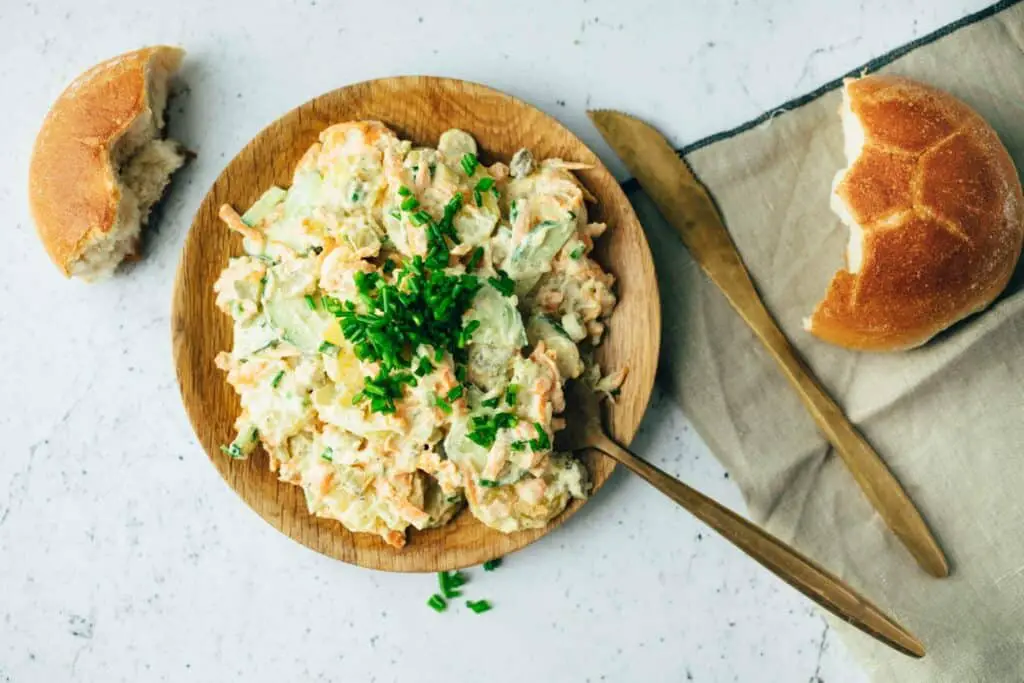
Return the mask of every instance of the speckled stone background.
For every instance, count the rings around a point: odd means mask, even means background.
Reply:
[[[567,526],[511,558],[495,573],[472,572],[467,595],[492,599],[495,610],[480,617],[460,607],[438,616],[423,604],[435,587],[434,577],[375,574],[320,557],[282,537],[246,508],[221,481],[198,446],[181,409],[171,361],[169,307],[173,273],[192,212],[224,164],[254,133],[287,109],[330,88],[371,77],[428,72],[480,81],[526,99],[563,120],[623,174],[583,115],[586,106],[620,107],[653,121],[680,145],[740,123],[877,55],[988,4],[980,0],[855,1],[616,2],[612,0],[499,3],[441,0],[431,3],[180,1],[149,6],[125,1],[0,2],[0,90],[6,97],[0,128],[0,194],[6,254],[0,270],[0,430],[5,448],[0,460],[0,681],[447,681],[676,681],[766,683],[863,683],[863,676],[807,603],[640,481],[621,473]],[[190,50],[171,112],[171,132],[199,154],[178,177],[146,246],[147,260],[94,287],[62,280],[37,242],[24,199],[32,138],[51,101],[76,74],[103,58],[153,42],[177,43]],[[668,397],[657,392],[635,449],[730,506],[741,507],[740,496]]]

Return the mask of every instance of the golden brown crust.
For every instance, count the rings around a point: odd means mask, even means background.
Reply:
[[[81,75],[66,88],[51,107],[36,139],[29,170],[29,202],[38,233],[51,258],[65,274],[69,276],[71,265],[97,235],[108,231],[116,224],[120,195],[111,154],[117,142],[140,117],[148,114],[147,76],[154,67],[170,73],[177,69],[184,53],[179,47],[154,46],[121,55],[98,64]]]
[[[945,92],[897,76],[871,76],[845,83],[852,113],[860,119],[865,135],[865,147],[834,190],[863,232],[863,258],[858,272],[840,271],[809,321],[808,329],[822,339],[842,346],[868,350],[896,350],[916,347],[953,323],[989,305],[1007,284],[1020,254],[1024,228],[1024,199],[1014,163],[990,126],[969,107]]]

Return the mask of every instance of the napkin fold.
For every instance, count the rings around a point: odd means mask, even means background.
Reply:
[[[920,350],[890,355],[851,352],[820,342],[802,330],[802,319],[811,312],[842,262],[848,234],[828,206],[834,172],[844,166],[838,81],[758,121],[683,151],[688,162],[713,194],[764,301],[819,378],[883,457],[925,516],[952,564],[952,576],[942,581],[927,576],[874,512],[842,463],[831,450],[768,355],[696,265],[649,200],[637,187],[630,193],[655,253],[665,311],[660,375],[702,436],[738,482],[754,519],[844,578],[893,614],[925,642],[929,655],[919,662],[894,653],[834,619],[834,624],[875,681],[909,683],[1024,682],[1024,314],[1024,269],[1019,269],[1005,294],[990,309],[959,324]],[[974,107],[996,129],[1020,169],[1024,169],[1024,5],[1003,2],[869,64],[867,70],[905,75],[950,91]]]

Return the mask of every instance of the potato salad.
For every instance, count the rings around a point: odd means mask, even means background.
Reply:
[[[572,172],[586,166],[557,159],[537,160],[524,148],[505,163],[482,165],[474,138],[459,129],[444,132],[435,148],[415,147],[378,121],[359,121],[329,126],[301,159],[288,190],[272,186],[242,215],[226,204],[219,212],[227,227],[243,235],[244,255],[230,259],[215,285],[216,303],[234,321],[233,347],[215,360],[241,398],[236,439],[221,448],[229,458],[246,458],[260,445],[280,479],[302,487],[311,514],[340,521],[350,531],[376,534],[393,547],[403,547],[407,531],[443,525],[464,507],[485,525],[506,533],[542,526],[589,490],[587,471],[571,454],[554,451],[555,433],[564,426],[564,381],[586,377],[599,388],[612,393],[625,377],[623,369],[604,378],[589,358],[615,305],[612,278],[589,255],[605,224],[588,221],[589,193]]]

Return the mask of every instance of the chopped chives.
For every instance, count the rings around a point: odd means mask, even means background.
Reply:
[[[397,190],[398,194],[404,197],[409,197],[412,193],[410,189],[406,186],[402,185]]]
[[[388,213],[392,218],[398,221],[402,220],[401,219],[401,213],[397,210],[392,210]]]
[[[437,612],[439,613],[445,611],[447,607],[447,604],[442,596],[434,593],[427,602],[427,605]]]
[[[276,388],[278,387],[285,373],[282,369],[281,371],[278,371],[271,381],[271,387]]]
[[[492,607],[490,603],[486,600],[471,601],[471,600],[466,603],[468,608],[476,614],[480,614],[489,611]]]
[[[502,294],[505,296],[512,296],[515,290],[515,281],[511,279],[505,271],[499,269],[497,278],[493,277],[488,278],[488,283]]]
[[[530,447],[535,451],[541,451],[550,448],[550,439],[547,432],[539,422],[533,422],[537,433],[537,437],[529,441]]]
[[[500,401],[500,397],[495,397],[487,399],[481,401],[481,405],[488,408],[496,408]]]
[[[409,196],[402,201],[400,205],[401,209],[407,211],[411,211],[415,209],[419,206],[419,201],[413,196]]]
[[[494,488],[499,486],[499,483],[497,481],[485,479],[480,479],[478,483],[481,487],[490,488]]]
[[[320,458],[327,462],[333,462],[333,451],[331,447],[327,447],[321,454]]]
[[[307,307],[311,310],[316,311],[316,303],[314,297],[308,294],[304,296]]]
[[[482,207],[483,203],[482,192],[481,194],[480,190],[474,189],[473,191],[474,201],[478,207]]]
[[[582,256],[584,249],[582,245],[578,246],[571,251],[569,255],[572,260],[578,260]]]
[[[445,598],[450,599],[461,596],[461,591],[456,590],[466,583],[467,579],[461,572],[455,571],[454,572],[442,571],[437,574],[441,594]]]
[[[318,352],[334,356],[337,356],[340,350],[339,346],[327,341],[323,341],[318,348]]]
[[[515,406],[517,402],[518,394],[520,388],[518,384],[512,383],[507,386],[505,393],[505,400],[508,405]]]
[[[240,448],[237,444],[233,443],[227,446],[221,445],[220,450],[233,459],[242,459],[245,457]]]
[[[496,569],[500,566],[502,562],[502,558],[498,557],[487,561],[483,564],[483,569],[488,572]]]
[[[577,215],[576,213],[570,210],[568,213],[570,219],[575,219]]]
[[[518,440],[514,441],[510,444],[510,448],[514,451],[521,451],[525,450],[528,445],[526,441]]]
[[[479,163],[477,157],[473,154],[468,153],[463,155],[460,161],[461,166],[466,175],[472,177],[474,174]]]
[[[447,397],[447,401],[454,401],[462,397],[464,389],[461,384],[457,385],[448,392]]]
[[[493,178],[489,177],[484,177],[479,180],[474,188],[478,191],[484,192],[492,188],[495,182]]]
[[[418,365],[414,371],[415,376],[422,377],[430,373],[434,370],[434,367],[426,357],[420,357]]]
[[[435,406],[441,409],[444,413],[448,414],[452,414],[452,406],[448,401],[438,395],[435,399]]]
[[[471,270],[475,269],[484,255],[484,251],[483,247],[478,247],[473,251],[467,266],[467,270]]]

